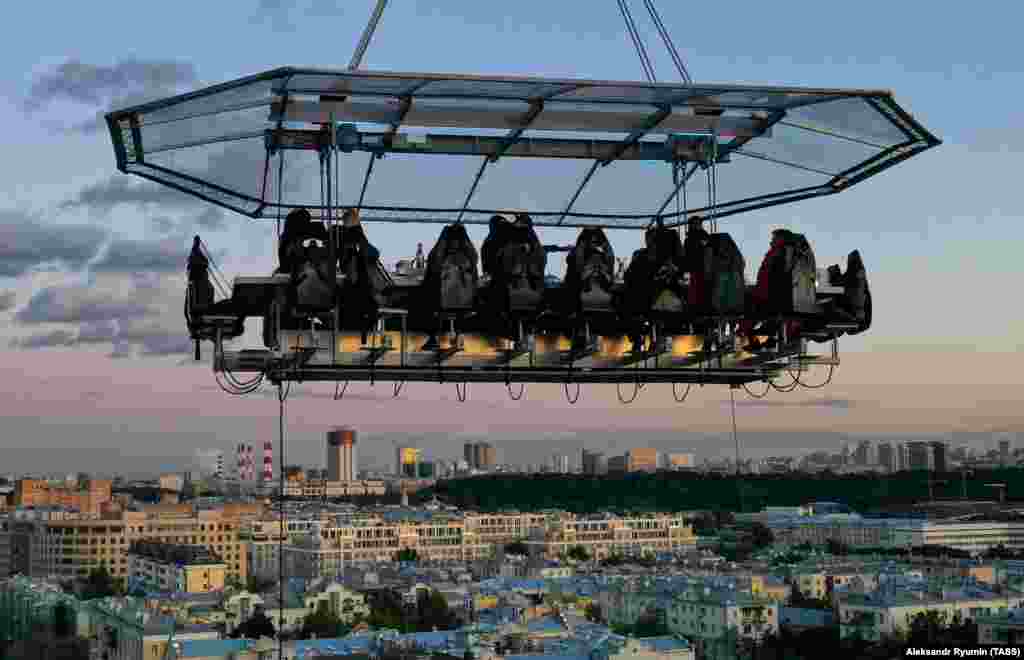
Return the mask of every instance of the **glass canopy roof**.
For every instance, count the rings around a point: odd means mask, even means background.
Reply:
[[[836,193],[940,143],[884,91],[603,81],[283,68],[107,114],[118,168],[254,218],[276,218],[301,205],[318,217],[337,217],[336,208],[360,207],[364,221],[486,223],[495,212],[528,211],[539,226],[643,228],[659,217],[670,227],[690,213],[725,215]]]

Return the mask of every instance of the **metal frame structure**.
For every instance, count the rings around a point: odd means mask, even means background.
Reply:
[[[471,208],[470,203],[489,164],[505,157],[592,159],[593,165],[562,209],[524,209],[538,226],[642,228],[659,218],[667,226],[681,226],[689,213],[708,213],[720,217],[840,192],[941,142],[897,104],[889,91],[614,81],[281,68],[197,91],[112,112],[106,116],[119,169],[173,188],[253,218],[268,218],[301,206],[328,220],[331,211],[313,199],[284,203],[269,196],[266,181],[271,159],[287,150],[330,150],[338,154],[359,151],[371,153],[357,207],[363,221],[483,224],[502,209]],[[702,208],[636,213],[587,213],[572,210],[597,168],[624,159],[709,165],[686,136],[715,139],[715,164],[741,156],[820,176],[821,183],[714,202]],[[390,153],[485,156],[460,206],[433,207],[363,204],[374,161]],[[249,191],[221,185],[167,163],[168,154],[222,143],[262,139],[264,181]],[[864,151],[842,169],[822,167],[773,151],[773,132],[780,130]],[[403,127],[459,129],[459,134],[430,134],[414,141],[399,131]],[[843,113],[827,103],[854,102],[856,113]],[[573,137],[532,137],[526,131],[556,131]],[[627,135],[622,141],[593,137],[596,132]],[[504,129],[504,138],[485,134]],[[384,133],[373,128],[382,124],[390,127]]]

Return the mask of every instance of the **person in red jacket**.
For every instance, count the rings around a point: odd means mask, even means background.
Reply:
[[[783,229],[773,231],[770,247],[763,260],[758,272],[756,284],[751,294],[751,311],[755,314],[768,314],[778,311],[778,297],[788,293],[782,290],[772,291],[773,284],[780,282],[787,282],[786,271],[787,267],[784,253],[789,232]],[[741,322],[737,333],[749,338],[751,348],[761,348],[754,334],[755,321],[747,319]],[[773,335],[777,330],[775,323],[767,323],[759,329],[759,334]],[[787,322],[787,335],[792,337],[799,327],[799,322]]]

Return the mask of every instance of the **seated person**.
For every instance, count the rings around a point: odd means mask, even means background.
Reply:
[[[322,222],[313,222],[310,212],[303,208],[290,211],[285,220],[285,225],[279,240],[279,269],[275,272],[293,274],[301,264],[305,256],[303,250],[305,241],[312,239],[322,241],[325,246],[328,240],[327,232]]]

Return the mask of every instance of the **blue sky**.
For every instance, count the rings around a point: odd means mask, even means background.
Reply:
[[[1012,354],[1023,349],[1024,317],[1016,284],[1023,274],[1024,210],[1018,184],[1024,129],[1019,90],[1024,89],[1024,61],[1019,54],[1020,4],[990,2],[922,7],[919,3],[865,2],[843,6],[801,2],[757,6],[659,2],[659,11],[696,81],[887,89],[944,144],[840,195],[757,212],[722,225],[736,237],[752,271],[763,255],[771,226],[790,226],[807,234],[824,266],[857,247],[867,260],[875,305],[875,325],[869,334],[844,343],[844,349],[896,361],[921,351],[963,361],[979,351]],[[108,136],[58,129],[90,120],[110,99],[91,105],[58,99],[29,114],[23,107],[36,82],[69,59],[114,70],[123,61],[175,62],[194,67],[196,81],[184,87],[214,83],[285,65],[344,68],[373,7],[371,1],[253,0],[240,2],[103,4],[43,2],[18,4],[18,20],[0,48],[0,121],[5,157],[0,164],[0,231],[0,243],[20,235],[16,223],[32,217],[44,230],[54,225],[98,227],[112,239],[184,256],[188,226],[203,209],[118,206],[109,213],[58,207],[88,186],[109,181],[115,169]],[[369,69],[639,80],[643,75],[615,3],[609,1],[489,3],[454,0],[434,3],[392,0],[362,64]],[[154,348],[181,346],[167,333],[180,332],[180,272],[157,273],[145,290],[143,273],[109,268],[81,269],[41,268],[0,281],[4,340],[43,344],[85,328],[68,322],[75,314],[50,315],[45,323],[22,323],[30,304],[58,298],[73,311],[133,303],[130,296],[153,290],[166,297],[167,313],[143,318],[114,343]],[[271,267],[270,226],[231,215],[206,237],[213,249],[227,249],[222,266],[228,275],[262,273]],[[370,227],[371,237],[389,257],[410,254],[419,239],[429,243],[439,228]],[[640,2],[632,8],[661,81],[678,78]],[[111,350],[111,344],[93,343],[39,352],[39,360],[66,351]],[[636,234],[614,234],[616,251],[624,257],[640,243]],[[102,334],[103,314],[88,330]],[[110,366],[109,378],[117,380],[120,366]],[[465,191],[468,179],[452,188]],[[87,284],[94,294],[82,299]]]

